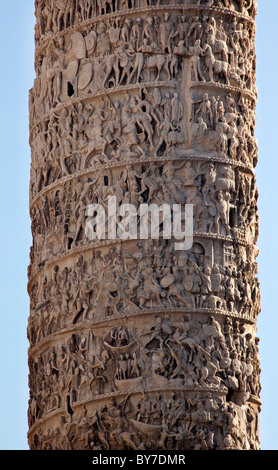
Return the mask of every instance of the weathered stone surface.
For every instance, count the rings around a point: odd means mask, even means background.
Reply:
[[[254,44],[256,0],[184,0],[171,2],[146,0],[92,1],[36,0],[36,78],[30,94],[30,142],[32,153],[30,200],[33,239],[28,285],[31,307],[28,329],[30,374],[29,441],[30,449],[196,449],[259,449],[258,418],[260,407],[260,369],[255,322],[261,306],[256,264],[258,227],[256,179],[254,169],[258,160],[255,134],[255,109],[256,101]],[[116,195],[119,204],[194,204],[194,244],[188,252],[174,251],[174,240],[88,240],[85,231],[87,206],[92,203],[107,204],[109,195]]]

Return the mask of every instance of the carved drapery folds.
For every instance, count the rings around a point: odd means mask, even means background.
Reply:
[[[259,449],[258,416],[260,405],[260,371],[256,318],[260,311],[260,294],[257,276],[258,195],[254,170],[258,159],[255,125],[256,88],[255,83],[256,62],[254,49],[256,0],[189,0],[168,2],[147,0],[92,1],[36,0],[36,78],[30,94],[30,142],[32,153],[30,197],[33,243],[30,254],[29,289],[31,308],[28,327],[30,376],[29,441],[31,449],[181,449]],[[107,205],[109,196],[116,196],[118,205],[128,202],[138,208],[140,204],[194,204],[194,243],[189,251],[175,251],[173,240],[89,240],[85,233],[86,207],[93,203]]]

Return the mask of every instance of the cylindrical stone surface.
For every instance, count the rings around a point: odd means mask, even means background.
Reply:
[[[257,162],[257,146],[255,137],[256,61],[254,48],[256,0],[120,0],[116,1],[90,0],[36,0],[35,60],[36,78],[30,94],[30,144],[32,153],[30,199],[33,241],[29,271],[30,314],[28,327],[29,351],[29,444],[31,449],[76,450],[160,449],[177,450],[259,449],[258,422],[260,407],[260,369],[255,321],[260,310],[259,283],[257,279],[258,196],[254,169]],[[132,204],[138,214],[141,207],[188,207],[193,204],[193,242],[190,249],[177,249],[175,235],[143,238],[137,237],[128,236],[124,204]],[[92,227],[99,206],[109,215],[105,233],[99,238]],[[115,219],[113,202],[118,211]]]

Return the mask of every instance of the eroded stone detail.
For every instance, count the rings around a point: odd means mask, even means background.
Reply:
[[[260,408],[260,372],[256,318],[260,311],[260,294],[256,263],[258,230],[256,168],[258,153],[255,132],[256,117],[255,54],[254,49],[256,2],[252,0],[196,0],[173,2],[144,0],[110,2],[36,0],[36,78],[30,94],[30,142],[32,153],[30,196],[33,243],[31,248],[28,287],[31,305],[28,329],[30,374],[29,441],[31,449],[209,449],[259,449],[258,416]],[[138,208],[140,204],[194,204],[194,242],[190,251],[174,251],[174,240],[88,240],[85,231],[87,205],[94,203],[107,207],[109,196],[116,196],[118,207],[128,202]]]

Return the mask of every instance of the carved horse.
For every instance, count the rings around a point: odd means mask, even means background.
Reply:
[[[208,70],[209,78],[209,79],[212,83],[214,80],[214,74],[219,75],[221,80],[221,76],[225,76],[224,77],[228,86],[230,83],[229,75],[230,71],[230,65],[226,62],[219,60],[215,59],[212,49],[212,48],[208,43],[203,50],[202,55],[204,57],[206,66]]]
[[[148,81],[152,81],[150,79],[150,74],[151,70],[156,70],[157,72],[156,79],[155,77],[154,81],[159,81],[160,79],[160,75],[163,69],[167,74],[169,81],[171,78],[168,66],[168,58],[164,55],[159,55],[161,54],[158,55],[152,55],[148,57],[147,58],[145,62],[145,68],[147,69],[148,73]]]

